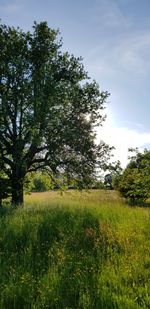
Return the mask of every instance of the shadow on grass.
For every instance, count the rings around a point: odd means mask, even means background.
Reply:
[[[127,204],[132,207],[149,208],[150,208],[150,201],[127,201]]]
[[[150,208],[150,201],[146,201],[146,202],[141,203],[141,207]]]
[[[0,208],[0,218],[5,217],[9,215],[11,215],[16,211],[17,207],[13,207],[9,204],[11,203],[7,203],[3,204]]]

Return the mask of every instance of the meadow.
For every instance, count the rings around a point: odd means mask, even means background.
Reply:
[[[0,308],[5,309],[51,308],[56,309],[80,309],[145,308],[150,308],[150,207],[131,207],[114,191],[95,190],[88,192],[69,191],[62,194],[56,191],[41,193],[34,193],[25,196],[25,208],[15,209],[5,206],[0,212]]]

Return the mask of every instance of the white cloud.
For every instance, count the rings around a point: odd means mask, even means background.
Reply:
[[[115,147],[116,149],[114,152],[114,159],[116,160],[120,160],[121,162],[122,167],[125,167],[128,161],[128,148],[133,148],[137,147],[142,150],[144,148],[148,145],[150,146],[150,132],[141,132],[136,129],[130,129],[126,127],[118,127],[114,126],[110,113],[104,124],[102,128],[98,129],[97,136],[97,140],[103,140],[110,145]]]

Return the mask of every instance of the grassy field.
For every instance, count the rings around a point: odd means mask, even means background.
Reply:
[[[150,208],[130,207],[113,191],[102,191],[82,192],[69,191],[62,195],[58,192],[35,193],[25,196],[25,208],[16,210],[11,210],[6,207],[1,211],[0,224],[0,308],[13,309],[43,308],[62,309],[80,309],[131,308],[150,308]]]

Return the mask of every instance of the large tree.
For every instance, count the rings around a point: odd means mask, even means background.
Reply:
[[[54,175],[59,172],[65,171],[67,175],[76,178],[80,182],[87,182],[94,173],[97,162],[101,167],[104,162],[107,155],[108,147],[104,144],[97,146],[95,142],[94,126],[101,123],[104,119],[102,111],[106,100],[108,96],[107,92],[100,91],[98,85],[95,81],[89,82],[87,73],[85,71],[82,63],[82,59],[61,51],[62,43],[58,32],[49,28],[46,22],[42,22],[38,24],[34,22],[33,31],[26,33],[17,28],[0,25],[0,152],[3,164],[2,168],[4,172],[9,178],[11,183],[12,203],[17,204],[23,203],[23,184],[25,176],[28,172],[34,171],[47,167],[50,173]]]

